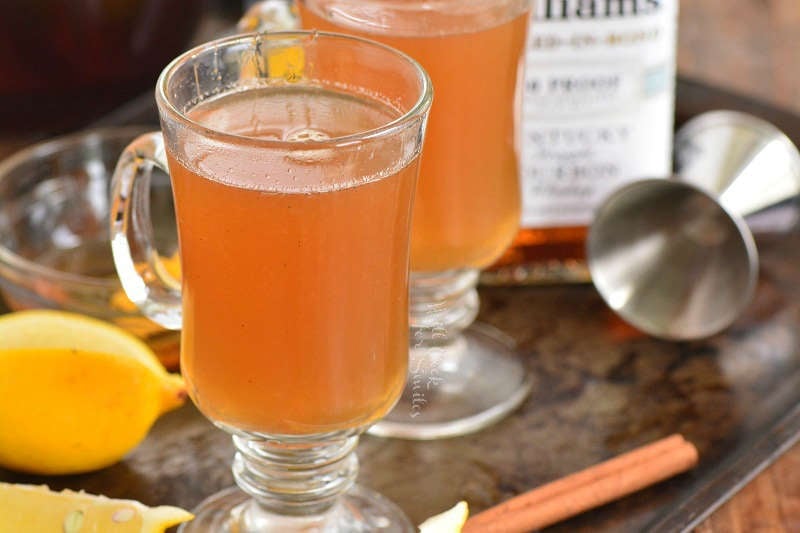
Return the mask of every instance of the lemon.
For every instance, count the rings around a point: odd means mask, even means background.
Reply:
[[[32,310],[0,316],[0,456],[0,467],[37,474],[67,474],[95,470],[115,463],[142,441],[158,416],[184,403],[186,398],[185,384],[180,376],[167,373],[148,346],[120,328],[98,320],[62,311]]]
[[[455,506],[448,510],[427,519],[419,526],[420,533],[457,533],[461,531],[468,517],[469,513],[468,505],[466,501],[460,501]]]
[[[93,532],[122,533],[161,533],[167,528],[192,519],[193,515],[182,509],[170,506],[148,507],[137,501],[114,499],[66,490],[58,493],[51,491],[45,486],[10,484],[0,482],[0,533],[49,533],[53,532],[74,533]]]

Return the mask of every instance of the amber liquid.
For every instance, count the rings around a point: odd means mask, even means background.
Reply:
[[[570,227],[536,228],[521,228],[513,240],[512,244],[498,260],[482,274],[482,281],[492,284],[530,284],[589,281],[589,274],[585,263],[586,259],[585,244],[588,226],[572,226]]]
[[[183,328],[181,363],[193,400],[210,419],[238,428],[272,434],[309,434],[362,426],[386,414],[403,389],[407,366],[408,227],[416,170],[416,162],[385,176],[361,177],[357,167],[348,175],[330,175],[338,152],[307,160],[302,176],[286,172],[286,163],[257,167],[247,158],[233,157],[210,146],[184,147],[185,155],[168,154],[175,197],[183,275]],[[365,98],[323,89],[252,90],[203,103],[188,113],[192,119],[210,127],[251,137],[282,139],[302,137],[306,131],[333,137],[371,129],[398,117],[394,109]],[[284,155],[301,161],[308,155],[301,150]]]
[[[383,31],[371,30],[362,25],[338,23],[323,15],[335,3],[307,0],[299,4],[303,27],[356,34],[376,40],[403,51],[421,63],[433,81],[434,96],[424,148],[413,216],[411,269],[416,272],[437,271],[468,267],[482,268],[494,261],[510,243],[518,228],[520,207],[517,160],[514,148],[514,102],[518,65],[524,44],[528,14],[516,14],[503,18],[477,17],[474,25],[452,32],[445,27],[451,17],[444,15],[439,26],[436,22],[426,23],[418,35],[395,35],[390,28]],[[345,4],[336,9],[349,9]]]

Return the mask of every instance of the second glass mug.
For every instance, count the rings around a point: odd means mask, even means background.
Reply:
[[[511,412],[523,402],[531,387],[530,377],[512,344],[503,334],[484,325],[473,324],[478,312],[477,273],[499,257],[514,237],[519,225],[520,197],[515,137],[523,55],[528,19],[529,0],[414,0],[399,2],[380,0],[296,0],[302,27],[347,33],[379,41],[404,52],[421,63],[431,77],[436,93],[426,137],[414,207],[411,242],[410,337],[410,366],[407,386],[396,408],[369,430],[374,435],[426,439],[459,435],[483,428]]]
[[[114,260],[126,294],[151,318],[168,328],[182,328],[181,366],[193,401],[204,414],[232,436],[237,451],[232,469],[238,486],[207,499],[181,531],[414,531],[399,508],[375,493],[353,485],[358,467],[354,451],[360,432],[392,408],[404,385],[407,369],[408,265],[411,206],[432,90],[428,76],[416,62],[389,47],[354,37],[313,32],[279,32],[228,37],[190,50],[172,62],[160,76],[155,93],[163,132],[140,136],[123,152],[113,178],[111,235]],[[170,171],[176,210],[182,268],[181,284],[170,278],[155,249],[148,209],[149,170],[155,165]]]

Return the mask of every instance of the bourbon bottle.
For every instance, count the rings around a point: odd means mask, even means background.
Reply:
[[[522,122],[519,130],[522,206],[521,228],[511,248],[482,278],[486,283],[541,283],[589,281],[583,247],[594,210],[607,194],[634,178],[663,177],[670,175],[674,105],[678,0],[539,0],[532,8],[522,96]]]

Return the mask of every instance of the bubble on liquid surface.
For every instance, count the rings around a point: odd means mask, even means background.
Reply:
[[[327,148],[316,148],[290,150],[287,157],[295,161],[303,163],[317,163],[324,160],[329,159],[333,156],[333,149]],[[288,132],[283,139],[288,142],[296,142],[301,143],[306,142],[310,143],[326,141],[332,137],[323,131],[308,127],[304,127]]]
[[[287,133],[285,140],[289,142],[319,142],[329,140],[330,136],[326,132],[312,128],[305,127],[294,130]]]

